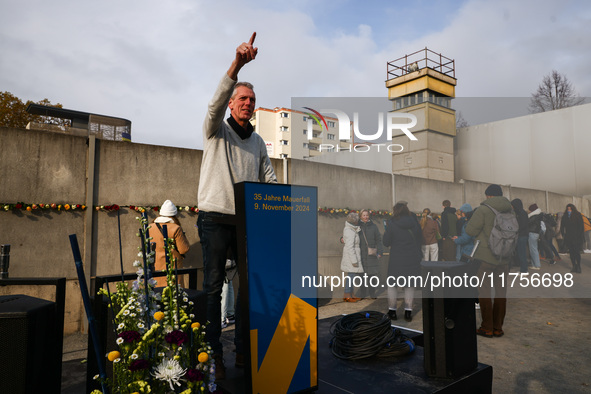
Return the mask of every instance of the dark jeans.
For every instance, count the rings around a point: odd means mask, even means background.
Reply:
[[[551,241],[545,239],[543,235],[541,235],[540,238],[540,250],[545,258],[548,259],[553,259],[554,257],[559,258],[559,256],[558,252],[554,246]]]
[[[524,273],[528,272],[528,265],[527,252],[529,236],[519,236],[517,244],[517,255],[519,260],[520,272]]]
[[[223,284],[225,277],[225,264],[229,249],[231,249],[233,256],[237,256],[236,231],[233,225],[218,223],[214,219],[230,215],[219,214],[221,213],[200,211],[197,220],[198,232],[202,246],[204,270],[204,290],[207,294],[207,316],[206,339],[209,343],[214,354],[223,354],[223,346],[220,341],[221,331],[221,296]],[[240,308],[240,290],[239,288],[236,306],[235,344],[237,353],[243,353],[242,347]],[[243,263],[236,260],[238,264]]]

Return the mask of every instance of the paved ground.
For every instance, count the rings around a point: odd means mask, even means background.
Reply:
[[[491,339],[478,337],[478,356],[479,362],[493,366],[493,393],[556,393],[560,392],[577,393],[591,393],[591,298],[512,298],[508,300],[508,308],[505,324],[505,336]],[[85,365],[81,362],[86,356],[86,334],[67,335],[64,342],[62,393],[84,393]],[[363,300],[357,303],[344,303],[336,292],[334,299],[320,299],[319,319],[364,310],[387,311],[387,301],[383,298]],[[591,288],[591,254],[583,255],[583,273],[574,275],[575,284]],[[551,266],[542,262],[542,270],[532,272],[565,274],[571,270],[568,256],[562,255],[563,261]],[[396,325],[422,331],[422,316],[419,308],[410,324],[399,318]],[[561,297],[566,297],[567,293],[557,292]],[[527,296],[527,293],[519,293],[521,297]]]

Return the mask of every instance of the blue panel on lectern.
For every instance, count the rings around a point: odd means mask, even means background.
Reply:
[[[302,276],[315,276],[317,272],[317,189],[313,187],[255,183],[246,183],[244,187],[249,309],[253,392],[298,392],[317,385],[317,301],[315,288],[302,288]]]

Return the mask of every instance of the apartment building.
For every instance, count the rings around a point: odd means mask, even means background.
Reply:
[[[338,122],[336,118],[324,116],[327,125],[317,123],[309,113],[285,108],[279,108],[269,109],[260,107],[256,109],[251,120],[256,132],[263,138],[266,143],[269,157],[274,158],[287,158],[304,159],[317,156],[329,152],[347,151],[351,149],[351,141],[338,141]],[[308,121],[312,123],[312,137],[308,138]]]

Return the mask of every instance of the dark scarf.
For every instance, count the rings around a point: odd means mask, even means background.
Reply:
[[[241,126],[231,115],[227,120],[229,125],[231,126],[233,130],[237,133],[242,140],[249,138],[254,131],[254,128],[250,122],[247,123],[247,125],[246,129]]]

